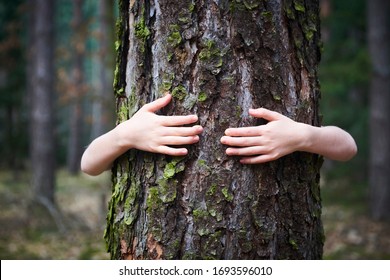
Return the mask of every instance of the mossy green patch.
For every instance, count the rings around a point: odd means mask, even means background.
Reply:
[[[228,187],[227,189],[226,187],[221,190],[221,191],[224,196],[225,200],[229,202],[233,201],[234,197],[232,193],[230,191],[229,193]]]
[[[196,208],[198,209],[194,209],[192,213],[195,220],[198,220],[206,217],[210,215],[209,214],[207,210],[200,208]]]
[[[199,102],[203,102],[207,100],[207,94],[204,92],[200,92],[198,96],[198,100]]]
[[[207,189],[206,195],[210,196],[214,196],[217,190],[217,186],[216,184],[212,184],[208,190]]]
[[[135,36],[139,39],[143,40],[148,39],[151,33],[149,29],[146,25],[143,19],[143,17],[139,22],[135,24]]]
[[[303,26],[303,31],[305,35],[305,37],[307,41],[311,41],[315,33],[316,31],[317,33],[317,29],[315,25],[316,24],[312,24],[310,23]]]
[[[295,20],[295,14],[293,10],[294,9],[288,8],[286,8],[286,13],[288,18],[294,20]]]
[[[199,159],[197,162],[197,164],[200,168],[202,172],[208,175],[210,175],[212,170],[210,166],[208,166],[206,161],[202,159]]]
[[[289,240],[289,244],[293,247],[294,250],[298,250],[298,246],[295,240],[294,240],[290,238]]]
[[[273,16],[272,12],[268,11],[264,11],[266,12],[262,12],[261,14],[263,18],[267,21],[272,21],[273,17]]]
[[[165,93],[170,91],[172,87],[172,83],[174,79],[175,75],[173,74],[164,73],[162,79],[162,83],[159,88],[160,93],[164,94]]]
[[[241,116],[243,112],[243,110],[241,106],[237,105],[235,108],[236,114],[235,113],[236,117],[241,117]]]
[[[165,167],[163,176],[164,176],[165,179],[168,179],[173,177],[175,173],[175,165],[171,163],[168,163]]]
[[[145,18],[142,16],[139,20],[134,26],[135,32],[135,36],[140,40],[139,47],[140,45],[140,50],[143,54],[145,52],[146,40],[150,37],[151,33],[148,27],[145,22]]]
[[[274,94],[272,95],[274,100],[278,101],[282,101],[280,100],[282,99],[280,95],[276,94]]]
[[[243,2],[245,7],[247,8],[245,9],[252,10],[253,10],[260,6],[261,0],[244,0]]]
[[[172,92],[172,97],[173,97],[181,101],[186,97],[188,93],[186,89],[183,85],[179,85],[173,89]]]
[[[159,192],[160,198],[163,203],[169,203],[174,201],[177,195],[177,188],[176,190],[177,184],[177,180],[169,180],[165,178],[161,178],[163,179],[158,180]]]
[[[195,9],[195,4],[193,3],[191,3],[189,7],[189,12],[192,13]]]
[[[221,52],[219,48],[218,48],[213,40],[207,40],[203,43],[203,47],[199,54],[199,59],[202,60],[209,60],[212,58],[220,58],[221,56]]]
[[[223,216],[222,212],[220,212],[216,209],[212,208],[211,207],[208,211],[210,215],[211,216],[217,220],[217,222],[218,222],[222,221],[223,217]]]
[[[182,172],[185,168],[185,164],[181,161],[185,158],[183,157],[174,157],[172,160],[165,165],[163,176],[165,179],[169,179],[173,177],[176,173]]]
[[[177,25],[170,25],[170,33],[167,39],[167,41],[171,47],[175,48],[176,47],[180,45],[182,41],[182,37],[180,31],[180,27]]]
[[[159,204],[160,206],[160,200],[161,202],[159,195],[159,191],[157,187],[153,187],[149,189],[148,198],[147,196],[146,203],[147,209],[150,211],[154,209],[158,208]]]
[[[121,41],[117,40],[115,42],[115,51],[118,51],[120,49],[121,45]]]
[[[196,230],[198,231],[197,232],[199,236],[203,236],[208,235],[210,234],[210,230],[207,228],[200,228]]]
[[[294,2],[294,6],[295,10],[299,11],[300,12],[305,12],[306,10],[304,4],[300,1],[295,0]]]
[[[129,110],[126,102],[122,102],[119,107],[117,115],[118,122],[121,123],[129,119]]]

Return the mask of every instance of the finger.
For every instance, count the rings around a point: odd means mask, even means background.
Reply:
[[[198,119],[199,118],[195,115],[187,115],[185,116],[159,116],[160,121],[161,119],[161,124],[165,126],[177,126],[195,123]]]
[[[162,138],[161,143],[163,143],[165,145],[185,145],[197,143],[199,140],[199,136],[195,135],[196,136],[189,136],[185,137],[177,136],[166,136]]]
[[[256,109],[249,109],[249,113],[250,115],[258,118],[262,118],[269,121],[274,121],[279,120],[285,117],[281,114],[277,112],[273,111],[263,108],[260,108]]]
[[[174,148],[166,146],[159,146],[156,151],[159,153],[174,156],[180,156],[187,155],[188,151],[186,148]]]
[[[226,149],[226,154],[230,156],[249,156],[265,154],[269,151],[268,150],[266,147],[262,146],[252,146],[254,147],[235,148],[230,148]]]
[[[261,142],[261,137],[237,137],[223,136],[221,139],[221,143],[226,145],[240,147],[256,146],[260,146]]]
[[[225,130],[225,134],[228,136],[259,136],[260,134],[259,128],[257,127],[242,127],[240,128],[229,128]]]
[[[240,162],[243,164],[259,164],[269,162],[274,160],[277,158],[275,158],[271,155],[258,155],[260,156],[248,157],[247,157],[240,159]]]
[[[163,136],[191,136],[200,134],[203,130],[203,128],[199,125],[195,125],[197,126],[189,127],[166,127],[163,131]]]
[[[147,111],[150,112],[155,112],[161,109],[167,105],[168,105],[172,98],[170,94],[168,94],[163,97],[159,98],[158,99],[143,106],[142,109]]]

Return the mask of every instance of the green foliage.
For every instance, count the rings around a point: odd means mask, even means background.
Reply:
[[[0,105],[0,153],[2,156],[0,160],[0,166],[3,165],[16,169],[20,168],[28,153],[28,129],[26,129],[28,120],[28,114],[24,97],[26,93],[26,56],[23,47],[23,43],[26,37],[26,33],[23,25],[26,20],[20,10],[23,1],[18,0],[16,1],[3,1],[0,5]]]

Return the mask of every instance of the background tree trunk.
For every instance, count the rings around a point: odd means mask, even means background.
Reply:
[[[97,89],[94,97],[92,111],[92,124],[91,139],[94,139],[106,132],[109,128],[110,120],[109,116],[113,111],[115,107],[108,105],[111,103],[109,97],[112,96],[108,93],[112,92],[112,73],[113,61],[111,53],[112,53],[111,45],[112,31],[111,27],[114,22],[113,17],[113,5],[112,1],[103,0],[99,0],[98,7],[98,13],[99,29],[98,36],[99,48],[97,56],[98,74]]]
[[[370,165],[369,170],[370,174],[371,202],[371,214],[374,219],[390,219],[390,138],[390,56],[389,52],[390,48],[390,22],[388,17],[390,10],[390,3],[386,1],[372,0],[374,1],[367,1],[368,7],[368,41],[372,64],[372,73],[370,91]]]
[[[113,169],[113,190],[105,236],[113,259],[318,259],[322,257],[323,235],[319,181],[319,171],[322,161],[316,154],[295,153],[271,163],[253,166],[243,165],[235,158],[225,156],[225,147],[218,142],[226,128],[262,124],[248,115],[248,108],[265,107],[282,113],[298,121],[319,126],[318,109],[319,89],[317,79],[317,68],[320,56],[319,12],[318,1],[289,0],[249,1],[189,1],[156,0],[152,1],[120,1],[120,21],[116,75],[114,85],[117,99],[118,121],[124,121],[145,104],[170,91],[174,97],[173,103],[160,113],[168,115],[197,114],[204,129],[199,143],[190,147],[188,157],[175,158],[132,150],[118,160]]]
[[[74,16],[72,24],[75,35],[73,39],[74,54],[73,79],[73,86],[71,91],[70,118],[67,163],[68,171],[72,174],[78,173],[80,169],[80,162],[83,149],[82,144],[83,114],[83,106],[82,102],[85,92],[84,75],[83,66],[84,62],[85,44],[84,36],[83,36],[85,28],[83,21],[83,0],[73,0],[73,6]]]
[[[54,204],[55,164],[54,135],[53,122],[54,118],[53,109],[54,90],[53,85],[54,74],[53,61],[54,39],[54,1],[35,0],[30,2],[32,14],[32,35],[30,36],[31,44],[31,51],[29,55],[31,66],[29,73],[31,81],[29,84],[31,88],[30,94],[31,112],[31,160],[33,193],[36,200],[48,204]]]

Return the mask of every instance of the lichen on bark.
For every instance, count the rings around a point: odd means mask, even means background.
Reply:
[[[112,259],[316,259],[322,256],[323,236],[319,182],[319,169],[322,161],[318,156],[304,153],[295,153],[271,163],[254,166],[241,165],[236,158],[228,157],[219,139],[228,127],[251,126],[263,123],[248,115],[248,108],[266,107],[284,114],[295,120],[320,126],[318,114],[319,88],[317,78],[317,68],[320,56],[318,2],[301,0],[231,1],[156,0],[152,1],[121,1],[122,29],[118,50],[116,87],[119,121],[129,117],[144,104],[170,91],[174,97],[172,103],[158,113],[169,115],[197,114],[204,129],[199,142],[188,147],[189,153],[186,157],[176,158],[132,150],[118,159],[113,168],[113,193],[107,219],[106,239]]]

